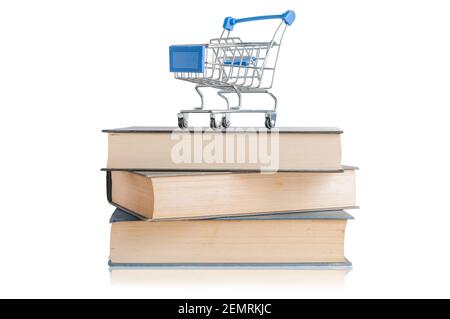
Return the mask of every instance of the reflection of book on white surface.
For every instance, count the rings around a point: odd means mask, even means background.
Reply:
[[[353,217],[343,210],[308,213],[284,213],[257,216],[225,217],[201,220],[180,220],[153,222],[140,220],[118,209],[112,215],[110,257],[111,266],[134,266],[138,265],[163,266],[171,265],[192,266],[214,266],[218,267],[230,265],[253,266],[268,266],[293,267],[297,266],[332,267],[347,266],[351,265],[344,256],[344,242],[346,222]]]
[[[323,285],[328,286],[341,286],[345,284],[345,278],[350,269],[151,269],[121,268],[112,268],[110,273],[111,283],[121,285],[207,285],[232,286],[239,285],[262,286],[266,287],[269,285],[279,286],[306,285],[319,286]]]

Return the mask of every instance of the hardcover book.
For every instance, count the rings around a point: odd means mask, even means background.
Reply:
[[[230,128],[226,130],[214,130],[203,128],[182,130],[170,127],[130,127],[124,128],[103,130],[108,136],[108,157],[107,170],[152,170],[200,171],[204,170],[233,171],[341,171],[341,143],[340,138],[342,131],[336,128],[277,128],[269,130],[260,128]]]
[[[223,217],[200,220],[183,220],[154,222],[150,221],[143,221],[117,208],[111,218],[110,266],[118,267],[141,266],[154,266],[195,267],[202,266],[215,267],[230,266],[247,267],[268,266],[282,267],[309,266],[313,267],[346,266],[351,265],[344,255],[344,243],[347,220],[354,218],[343,210],[308,213],[296,212],[254,216]]]
[[[259,173],[215,172],[147,172],[107,171],[107,192],[109,202],[117,207],[143,218],[156,220],[238,215],[291,211],[329,210],[334,209],[355,207],[355,167],[344,167],[343,172],[290,172],[263,174]]]

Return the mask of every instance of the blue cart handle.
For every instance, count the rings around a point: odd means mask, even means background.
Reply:
[[[280,15],[269,15],[252,17],[237,19],[230,17],[226,17],[223,24],[223,28],[227,30],[228,31],[232,31],[235,25],[239,23],[246,22],[261,20],[278,19],[280,19],[284,21],[287,25],[291,25],[294,22],[295,18],[295,13],[293,10],[289,10],[284,13]]]

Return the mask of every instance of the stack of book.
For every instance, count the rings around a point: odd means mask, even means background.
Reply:
[[[249,266],[267,265],[284,266],[350,266],[344,255],[344,245],[346,222],[353,217],[343,209],[355,208],[355,168],[341,165],[341,130],[334,128],[282,128],[274,130],[258,129],[229,129],[225,130],[195,129],[182,130],[166,127],[132,127],[128,128],[104,130],[108,135],[107,191],[108,202],[116,207],[111,219],[110,266],[212,265]]]

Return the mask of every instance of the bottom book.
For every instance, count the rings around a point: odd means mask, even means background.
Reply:
[[[354,217],[342,210],[332,211],[287,213],[234,217],[223,217],[198,220],[143,221],[117,208],[111,218],[110,267],[177,267],[181,268],[198,267],[232,267],[243,268],[247,267],[328,268],[350,267],[351,263],[344,257],[345,228],[348,220]]]

